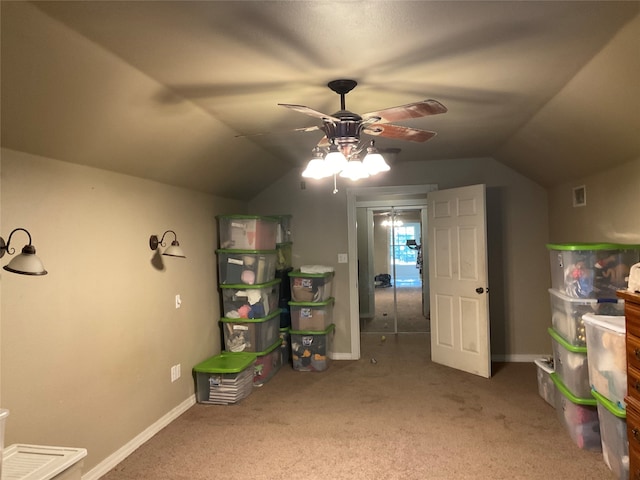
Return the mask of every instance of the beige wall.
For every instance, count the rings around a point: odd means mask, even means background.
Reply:
[[[515,360],[550,352],[551,346],[546,329],[550,324],[548,289],[550,282],[548,258],[545,246],[548,240],[547,195],[545,189],[492,159],[468,159],[419,162],[401,162],[393,165],[391,171],[378,178],[360,182],[356,186],[381,186],[438,184],[440,189],[483,183],[487,186],[491,327],[492,349],[494,355]],[[331,180],[307,181],[302,190],[300,171],[294,170],[249,201],[249,211],[261,214],[286,212],[293,215],[293,240],[294,266],[317,263],[335,266],[336,272],[335,291],[336,353],[348,355],[351,350],[351,337],[349,313],[349,282],[347,264],[337,264],[337,254],[347,252],[347,224],[346,191],[350,184],[339,180],[339,192],[333,196]]]
[[[550,242],[557,243],[586,242],[609,242],[635,244],[640,244],[640,158],[597,175],[577,179],[571,182],[562,184],[550,189],[549,202]],[[573,188],[582,185],[586,186],[586,207],[573,207]]]
[[[194,394],[191,367],[220,350],[216,260],[217,232],[215,214],[244,211],[244,204],[119,174],[2,149],[1,214],[2,236],[6,239],[12,228],[27,227],[49,274],[43,277],[20,276],[0,270],[1,312],[1,406],[10,410],[6,431],[6,443],[50,444],[88,448],[85,473]],[[148,245],[150,234],[161,234],[167,229],[175,230],[187,259],[161,257],[165,267],[160,271],[151,264],[154,256]],[[170,366],[181,363],[182,377],[174,383],[170,383]],[[18,251],[26,242],[26,235],[18,232],[11,243]],[[175,294],[182,295],[182,308],[175,309]],[[10,260],[5,256],[1,262],[3,266]]]

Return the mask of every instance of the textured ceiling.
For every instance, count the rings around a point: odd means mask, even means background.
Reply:
[[[272,1],[130,1],[20,2],[2,1],[2,146],[72,162],[108,169],[232,198],[248,199],[293,168],[302,169],[322,132],[292,132],[295,128],[319,125],[319,120],[276,105],[280,103],[301,104],[331,115],[340,108],[340,98],[325,85],[336,78],[354,78],[359,84],[346,98],[346,108],[359,114],[433,97],[450,110],[445,114],[403,121],[402,125],[436,131],[438,135],[426,144],[378,138],[378,147],[403,149],[393,158],[396,162],[490,156],[547,186],[640,158],[640,1],[549,2],[319,1],[276,2]]]

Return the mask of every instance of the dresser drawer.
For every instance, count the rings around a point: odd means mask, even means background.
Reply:
[[[640,304],[633,303],[629,300],[625,301],[625,306],[626,328],[628,333],[636,337],[640,337]]]
[[[640,402],[640,369],[637,369],[632,366],[627,367],[627,388],[628,396],[632,397]]]
[[[631,335],[627,331],[626,338],[627,366],[635,368],[640,371],[640,337],[638,337]]]
[[[640,401],[632,397],[627,396],[625,400],[627,406],[626,411],[626,416],[627,432],[629,451],[629,478],[640,480]]]

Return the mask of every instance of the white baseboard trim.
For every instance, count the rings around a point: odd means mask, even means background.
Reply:
[[[492,355],[492,361],[497,362],[501,362],[510,363],[508,362],[519,363],[534,362],[534,360],[542,358],[552,357],[552,354],[547,353],[545,354],[518,354],[496,355]]]
[[[126,444],[82,476],[82,480],[97,480],[107,473],[157,433],[169,424],[196,403],[195,393],[163,416]]]
[[[522,363],[533,362],[537,359],[542,358],[552,357],[552,354],[546,353],[548,354],[519,354],[497,355],[492,355],[492,362],[518,363]],[[334,352],[331,356],[332,360],[359,360],[350,353],[338,353]]]

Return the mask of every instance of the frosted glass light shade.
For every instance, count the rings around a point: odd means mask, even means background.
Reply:
[[[174,240],[169,247],[167,247],[163,253],[163,255],[168,256],[178,257],[182,258],[186,258],[186,257],[182,249],[179,245],[179,243],[175,240]]]
[[[325,166],[330,175],[339,173],[345,168],[347,164],[347,160],[345,156],[333,145],[332,145],[324,160]]]
[[[368,152],[364,159],[363,163],[370,175],[373,175],[390,170],[389,166],[386,162],[381,154],[376,152]]]
[[[370,176],[361,160],[350,160],[340,174],[341,177],[348,178],[354,181],[365,178]]]
[[[305,170],[303,171],[302,176],[306,178],[321,179],[330,176],[331,172],[327,168],[323,159],[313,158],[308,164]]]
[[[2,268],[5,270],[14,273],[26,275],[45,275],[48,273],[44,267],[43,263],[38,256],[35,255],[36,251],[32,245],[27,245],[22,249],[22,253],[13,258],[7,265]]]

